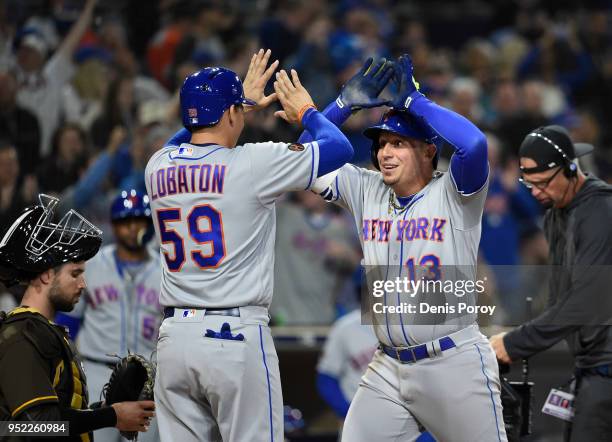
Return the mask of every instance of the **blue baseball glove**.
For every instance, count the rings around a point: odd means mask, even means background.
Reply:
[[[394,67],[394,81],[398,88],[397,96],[391,100],[391,105],[394,109],[401,110],[407,110],[414,99],[425,96],[419,91],[419,83],[414,79],[413,72],[413,66],[412,61],[409,55],[405,54],[399,58]]]
[[[351,78],[345,83],[337,100],[336,101],[339,107],[349,106],[352,112],[363,108],[371,108],[389,104],[388,100],[377,98],[380,94],[394,74],[394,62],[382,58],[374,62],[372,58],[368,58],[360,70]]]

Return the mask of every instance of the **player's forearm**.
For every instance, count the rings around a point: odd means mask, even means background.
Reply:
[[[91,23],[93,16],[94,7],[96,2],[92,0],[86,2],[85,6],[79,17],[70,30],[69,34],[65,38],[60,47],[59,50],[64,52],[69,57],[71,56],[81,39]]]
[[[338,100],[335,100],[328,105],[322,112],[323,115],[337,127],[341,127],[344,123],[351,115],[351,111],[348,106],[344,106],[340,107],[338,104]],[[299,143],[304,143],[311,142],[314,138],[308,130],[303,131],[298,140]]]
[[[348,400],[344,396],[341,390],[338,379],[323,373],[319,373],[317,376],[317,388],[320,394],[323,398],[339,417],[343,418],[346,417],[350,404]]]
[[[112,169],[114,156],[110,155],[103,151],[96,160],[88,169],[83,177],[79,181],[75,187],[74,198],[74,203],[77,208],[83,208],[88,206],[99,192],[99,188]]]
[[[302,123],[306,129],[312,134],[314,141],[318,142],[319,150],[319,164],[317,176],[321,176],[339,168],[348,162],[352,157],[354,153],[352,146],[344,134],[322,114],[314,109],[309,109],[302,119]]]
[[[78,435],[102,428],[113,427],[116,425],[117,421],[116,413],[112,407],[103,407],[95,409],[81,410],[60,407],[58,404],[42,404],[37,406],[33,406],[17,416],[17,420],[24,421],[49,422],[50,421],[68,421],[70,431],[70,435]]]
[[[471,122],[459,114],[438,105],[421,95],[413,100],[409,107],[409,113],[418,118],[435,134],[450,144],[455,151],[451,161],[451,171],[458,190],[464,193],[471,193],[480,189],[486,181],[488,174],[487,143],[485,135]]]
[[[563,326],[540,324],[537,319],[521,326],[507,333],[504,337],[504,345],[509,356],[513,361],[530,357],[549,348],[576,330],[577,326]]]

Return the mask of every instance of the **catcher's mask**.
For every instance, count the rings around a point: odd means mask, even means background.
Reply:
[[[439,146],[435,143],[439,138],[428,133],[431,132],[421,123],[407,113],[391,109],[385,113],[378,124],[367,128],[363,132],[364,136],[372,140],[371,153],[371,160],[376,169],[380,170],[377,154],[380,147],[379,142],[379,138],[381,131],[388,131],[406,137],[423,141],[429,144],[434,144],[436,147],[436,154],[432,160],[433,170],[437,168],[440,150]]]
[[[10,284],[22,281],[29,281],[47,270],[69,262],[75,262],[86,261],[96,254],[102,242],[102,231],[77,212],[73,210],[68,211],[57,224],[53,222],[54,210],[59,201],[57,198],[40,193],[39,198],[40,204],[26,209],[6,232],[0,243],[0,279]]]

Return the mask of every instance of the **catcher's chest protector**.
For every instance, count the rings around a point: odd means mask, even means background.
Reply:
[[[2,333],[8,327],[15,328],[15,332],[20,333],[32,344],[51,368],[50,379],[62,406],[77,409],[87,409],[89,403],[85,376],[80,362],[64,330],[59,326],[53,324],[40,315],[29,310],[20,308],[13,311],[2,323]]]

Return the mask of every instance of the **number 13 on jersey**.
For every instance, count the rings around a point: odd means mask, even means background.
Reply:
[[[169,270],[173,272],[180,272],[186,260],[186,253],[189,253],[191,259],[195,265],[201,269],[217,268],[226,256],[226,251],[221,213],[208,203],[194,207],[184,220],[180,208],[156,209],[156,215],[162,244],[172,244],[174,248],[173,254],[163,251],[164,257]],[[186,250],[185,239],[180,233],[171,226],[175,223],[185,223],[189,236],[187,240],[191,250]],[[205,255],[200,249],[194,251],[195,245],[209,245],[211,251]],[[208,226],[203,227],[204,223]]]

